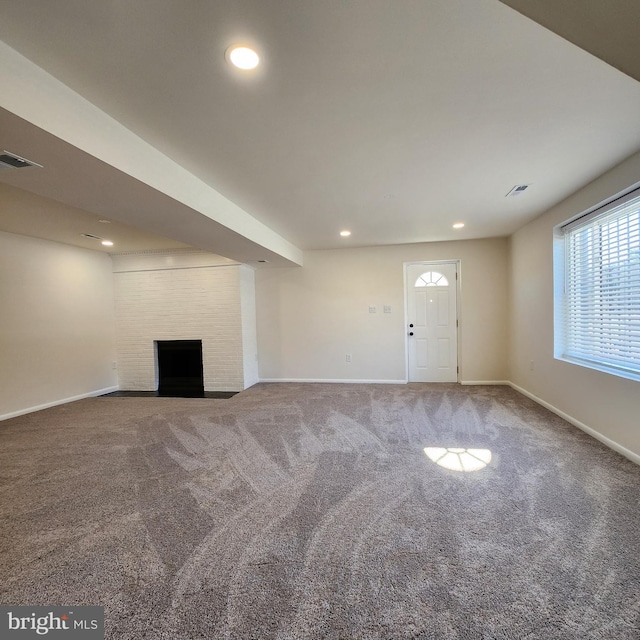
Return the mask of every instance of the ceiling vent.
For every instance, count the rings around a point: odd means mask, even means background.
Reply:
[[[101,240],[104,239],[100,237],[92,234],[86,233],[79,234],[84,237],[94,239]]]
[[[8,151],[4,150],[2,154],[0,154],[0,170],[11,169],[16,169],[34,166],[42,168],[42,165],[12,153]]]
[[[520,195],[526,191],[530,185],[531,184],[525,184],[521,185],[517,185],[512,188],[506,195],[505,197],[511,197]]]

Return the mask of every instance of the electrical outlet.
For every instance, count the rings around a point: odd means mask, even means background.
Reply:
[[[534,362],[532,359],[530,362],[530,371],[534,371]]]
[[[371,314],[376,313],[376,307],[374,306],[369,306],[369,313]]]
[[[350,354],[346,354],[346,361],[347,363],[351,363],[352,361],[352,355]]]
[[[384,313],[391,313],[391,306],[389,305],[384,305]]]
[[[111,363],[111,366],[112,370],[116,370],[117,368],[117,364],[115,361]]]

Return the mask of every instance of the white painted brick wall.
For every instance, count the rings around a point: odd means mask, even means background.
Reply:
[[[116,323],[116,340],[120,389],[128,390],[154,390],[158,387],[154,340],[202,340],[204,383],[206,391],[224,390],[237,391],[244,389],[240,280],[239,265],[226,266],[114,272]]]

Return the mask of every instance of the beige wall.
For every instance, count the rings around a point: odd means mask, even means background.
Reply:
[[[403,263],[416,261],[461,260],[460,349],[460,379],[467,382],[505,380],[507,369],[507,282],[508,240],[494,239],[306,252],[302,268],[260,269],[256,273],[257,319],[261,379],[346,380],[373,380],[402,382],[406,380],[404,273]],[[391,305],[392,314],[383,314],[383,305]],[[376,306],[377,312],[370,315],[368,306]],[[352,363],[345,362],[346,354],[352,354]]]
[[[259,382],[258,361],[258,352],[256,326],[255,270],[251,267],[243,265],[239,268],[241,315],[244,387],[245,389]]]
[[[111,261],[108,255],[32,238],[0,232],[0,418],[5,418],[77,398],[116,389],[116,372],[111,369],[115,356],[113,325],[114,321]]]
[[[612,442],[640,456],[640,383],[564,362],[554,359],[553,324],[553,227],[594,206],[637,183],[640,177],[640,154],[637,154],[518,231],[511,237],[510,314],[510,379],[514,384]]]

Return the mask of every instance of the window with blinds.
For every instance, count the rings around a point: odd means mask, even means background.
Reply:
[[[563,298],[560,308],[562,318],[556,329],[562,331],[560,358],[612,373],[640,380],[640,191],[635,191],[629,195],[561,227],[564,246],[564,259]]]

